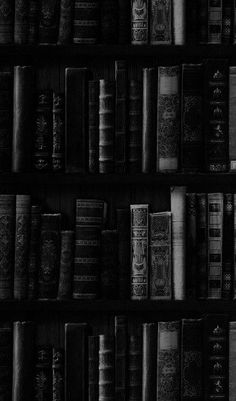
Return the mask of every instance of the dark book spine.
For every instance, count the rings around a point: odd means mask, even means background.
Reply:
[[[121,44],[129,44],[130,42],[130,10],[131,12],[130,2],[126,0],[119,0],[118,2],[119,12],[118,33],[118,43]]]
[[[143,112],[142,135],[142,173],[149,173],[155,171],[156,161],[156,110],[156,74],[154,68],[143,68]]]
[[[208,277],[208,266],[207,257],[208,253],[207,248],[207,202],[205,193],[197,193],[196,196],[197,220],[196,218],[197,241],[196,258],[197,256],[197,270],[198,274],[197,283],[197,292],[198,298],[203,299],[207,299]]]
[[[187,43],[192,44],[196,44],[198,40],[199,27],[198,14],[200,10],[199,9],[200,1],[196,0],[194,1],[187,1],[186,4],[186,35]]]
[[[129,338],[129,346],[128,369],[128,401],[141,401],[142,397],[142,337],[139,335],[133,335],[131,334]]]
[[[199,0],[198,7],[198,42],[201,44],[206,44],[208,39],[208,5],[206,0]]]
[[[112,173],[114,168],[114,130],[115,126],[114,111],[114,104],[115,106],[114,97],[115,92],[114,81],[100,80],[99,106],[99,173]]]
[[[85,172],[87,163],[87,151],[86,147],[87,139],[87,98],[88,72],[87,68],[66,68],[65,77],[65,152],[65,156],[66,172],[71,173]]]
[[[187,193],[186,196],[186,264],[188,267],[186,270],[186,290],[187,298],[196,298],[196,291],[197,293],[196,282],[198,273],[197,268],[196,248],[197,244],[197,229],[196,225],[197,221],[196,206],[196,193]]]
[[[39,253],[40,231],[41,219],[41,207],[37,205],[31,205],[31,213],[30,236],[29,250],[28,269],[28,299],[35,299],[37,296],[38,271],[40,254]]]
[[[98,366],[99,368],[99,337],[97,336],[89,336],[88,339],[88,401],[98,401],[98,389],[99,371]]]
[[[62,45],[63,44],[67,44],[71,42],[72,38],[72,27],[73,23],[74,7],[74,1],[76,0],[61,0],[60,7],[59,31],[58,34],[58,44]]]
[[[87,351],[88,329],[86,323],[66,323],[65,326],[65,401],[86,401],[87,397],[87,364],[88,359]]]
[[[78,44],[93,44],[97,43],[98,39],[99,31],[99,0],[75,0],[74,10],[73,33],[73,43]]]
[[[38,26],[39,22],[38,18],[39,12],[39,1],[37,0],[28,0],[30,1],[29,6],[29,24],[28,43],[31,44],[36,44],[38,40]]]
[[[48,171],[51,169],[52,143],[52,92],[49,90],[37,94],[36,110],[35,117],[35,125],[34,142],[33,161],[33,165],[36,170],[43,171]]]
[[[127,354],[128,350],[127,345],[128,347],[127,321],[125,316],[115,316],[115,399],[118,401],[127,401]]]
[[[73,273],[74,251],[74,231],[61,231],[61,247],[60,264],[59,281],[58,290],[58,294],[57,299],[70,299],[72,296],[72,289]]]
[[[65,383],[64,378],[64,358],[65,360],[64,350],[60,348],[53,348],[52,357],[52,401],[64,401],[64,395],[65,397],[64,390]]]
[[[11,158],[12,136],[12,123],[13,95],[12,97],[13,91],[13,77],[11,72],[0,72],[0,172],[5,172],[10,170],[11,166]]]
[[[15,259],[14,282],[14,298],[19,300],[27,298],[28,294],[28,260],[29,250],[30,228],[30,219],[31,203],[31,199],[29,195],[16,195],[16,211],[15,234]]]
[[[101,297],[111,299],[116,299],[118,295],[117,283],[118,275],[118,262],[117,264],[118,256],[118,234],[117,230],[103,230],[101,233],[101,270],[100,275],[101,281],[100,285],[101,289]]]
[[[2,0],[1,4],[0,15],[0,44],[9,44],[13,42],[14,24],[14,0]]]
[[[56,43],[57,41],[58,36],[59,20],[59,0],[41,0],[41,6],[39,22],[39,43],[44,44]]]
[[[232,42],[233,22],[233,2],[230,0],[221,0],[223,1],[222,6],[222,43],[225,44],[229,44]]]
[[[142,401],[150,401],[156,399],[156,385],[157,363],[157,328],[156,324],[152,323],[143,323],[143,358],[142,387]]]
[[[15,7],[14,28],[14,40],[15,44],[27,44],[28,42],[29,20],[29,0],[15,0]]]
[[[118,263],[119,285],[119,299],[128,299],[130,294],[130,287],[129,282],[130,274],[129,270],[130,262],[130,209],[117,209],[117,221],[118,243]]]
[[[88,93],[89,101],[89,118],[88,122],[89,126],[88,125],[89,145],[89,173],[98,173],[99,148],[99,81],[89,81],[89,89]]]
[[[59,262],[60,258],[60,236],[61,214],[41,214],[41,225],[40,248],[40,263],[39,268],[38,297],[41,299],[45,299],[56,298],[58,289]]]
[[[223,254],[222,277],[222,298],[226,299],[230,299],[232,295],[233,291],[233,282],[234,260],[234,200],[232,194],[226,193],[228,194],[224,194],[224,201],[223,224]]]
[[[13,323],[13,370],[12,393],[12,401],[32,401],[33,397],[33,383],[34,361],[34,339],[35,335],[34,331],[34,323],[29,321],[22,322],[18,321]]]
[[[173,8],[171,0],[151,0],[150,3],[150,44],[172,44],[172,8]]]
[[[52,171],[64,171],[65,146],[65,103],[64,94],[58,93],[53,93],[53,125],[52,148]]]
[[[208,0],[208,44],[220,44],[222,41],[222,4],[223,0],[216,0],[218,1],[212,0]]]
[[[147,44],[148,42],[149,37],[148,33],[149,29],[149,23],[148,25],[149,19],[149,0],[137,1],[139,0],[131,0],[131,43],[136,45],[140,45]]]
[[[114,0],[101,0],[100,7],[100,39],[101,43],[117,43],[118,39],[118,1]]]
[[[51,346],[46,345],[42,345],[37,347],[36,351],[35,364],[35,368],[34,391],[34,400],[51,400],[52,398],[52,350]]]
[[[127,73],[126,62],[122,60],[117,60],[119,61],[115,61],[115,76],[116,84],[115,107],[115,169],[116,173],[123,173],[126,171],[127,149],[127,86]]]
[[[99,335],[99,394],[98,401],[104,401],[108,400],[111,401],[115,401],[115,395],[114,364],[114,346],[113,337],[108,335]]]
[[[1,399],[4,401],[8,401],[12,400],[12,349],[13,347],[12,324],[8,322],[4,323],[1,322],[0,327],[0,376],[1,380],[0,385],[0,389]]]
[[[129,84],[129,127],[128,150],[128,169],[130,173],[136,173],[141,172],[142,158],[142,90],[141,83],[135,80],[131,80]]]
[[[13,106],[13,130],[12,153],[12,172],[19,172],[30,170],[31,164],[31,159],[32,123],[33,87],[33,69],[29,66],[16,66],[14,69],[14,83]]]

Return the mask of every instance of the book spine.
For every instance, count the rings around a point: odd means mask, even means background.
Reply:
[[[14,66],[14,83],[13,106],[13,129],[12,152],[12,171],[17,172],[28,171],[31,166],[31,149],[32,127],[32,122],[33,88],[33,69],[29,66]]]
[[[179,345],[180,337],[180,322],[177,321],[173,322],[158,322],[157,349],[157,401],[178,400],[180,399],[180,343]]]
[[[131,219],[131,299],[136,300],[148,299],[148,233],[148,217],[149,205],[130,205]]]
[[[222,2],[223,0],[216,1],[212,0],[208,0],[208,43],[215,44],[220,44],[222,41]]]
[[[231,43],[232,35],[233,15],[232,11],[233,11],[232,3],[231,0],[222,0],[222,43],[225,44],[229,44]]]
[[[206,0],[199,0],[198,7],[198,29],[199,27],[198,34],[198,40],[199,44],[206,44],[208,40],[208,5]]]
[[[235,133],[236,121],[236,67],[230,65],[229,70],[229,157],[230,171],[235,171],[236,169],[236,137]]]
[[[64,379],[64,361],[65,357],[64,354],[64,350],[60,348],[53,348],[52,357],[52,401],[64,401],[64,388],[65,384]]]
[[[52,148],[52,171],[64,171],[65,144],[65,103],[64,94],[60,93],[53,93],[53,125]]]
[[[186,292],[187,298],[196,298],[197,289],[196,286],[197,277],[198,273],[197,268],[197,256],[196,252],[197,240],[197,226],[196,228],[197,219],[196,208],[197,210],[196,201],[196,193],[187,193],[186,196],[186,266],[188,266],[186,270]]]
[[[114,0],[101,0],[100,5],[100,37],[101,43],[117,43],[118,39],[118,23],[119,17],[118,12],[119,10],[118,5],[118,1]]]
[[[115,92],[114,81],[100,80],[99,107],[99,173],[112,173],[114,168],[114,133],[115,129],[114,106],[115,105],[114,98]]]
[[[127,349],[128,343],[127,345],[128,340],[127,335],[128,337],[127,330],[127,321],[125,316],[115,316],[115,399],[118,401],[126,401],[127,397]]]
[[[234,203],[233,207],[234,211],[234,264],[233,281],[233,298],[236,299],[236,194],[234,194]]]
[[[235,380],[236,368],[235,359],[236,361],[236,321],[231,321],[233,322],[229,322],[229,401],[233,401],[235,396],[236,386]]]
[[[197,293],[199,299],[206,299],[208,290],[208,266],[207,255],[208,257],[207,246],[208,241],[207,236],[208,227],[207,220],[207,201],[205,192],[196,194],[197,212],[196,226],[197,232],[197,248],[196,252],[197,256],[197,270],[198,274],[197,285]]]
[[[148,33],[149,29],[149,0],[144,0],[141,2],[137,0],[131,0],[131,44],[138,45],[148,44],[149,37]]]
[[[236,5],[234,1],[232,13],[233,25],[233,44],[235,44],[236,42]]]
[[[99,148],[99,81],[89,81],[89,88],[88,92],[89,102],[89,124],[88,128],[89,142],[89,173],[98,173]]]
[[[29,0],[15,0],[15,6],[14,27],[14,40],[15,44],[27,44],[28,40],[29,18]]]
[[[28,258],[29,250],[30,228],[30,219],[31,203],[31,199],[29,195],[16,195],[16,210],[15,233],[15,259],[14,282],[14,298],[19,300],[27,298],[28,294]]]
[[[119,299],[129,299],[130,292],[129,283],[130,271],[129,273],[130,259],[130,209],[117,209],[117,221],[118,243],[118,262],[119,268],[118,266],[119,280]]]
[[[99,371],[99,337],[97,336],[89,336],[88,339],[88,401],[98,401],[98,391]]]
[[[143,111],[142,134],[142,173],[149,173],[154,171],[156,162],[155,157],[155,153],[156,131],[156,76],[154,68],[143,68]]]
[[[28,0],[30,1],[29,6],[29,25],[28,40],[28,44],[36,44],[38,41],[38,28],[39,20],[38,22],[39,8],[39,1],[37,0]]]
[[[99,0],[75,0],[74,9],[73,34],[73,43],[78,44],[93,44],[97,43],[98,38],[99,26]]]
[[[186,6],[186,1],[184,0],[173,0],[173,41],[175,45],[184,45],[186,40],[186,19],[185,15],[186,11],[185,12]]]
[[[162,213],[153,213],[149,215],[150,227],[150,298],[153,299],[172,299],[172,263],[171,240],[171,212],[164,212]]]
[[[98,401],[114,401],[115,399],[114,373],[114,349],[113,338],[108,335],[99,335],[99,388]]]
[[[39,43],[41,44],[45,44],[56,43],[57,41],[58,36],[59,20],[59,1],[57,0],[41,0],[41,6],[39,22]]]
[[[224,200],[223,223],[223,254],[222,277],[222,298],[226,299],[230,299],[232,295],[233,283],[234,249],[234,203],[233,194],[228,193],[224,195]]]
[[[150,401],[156,399],[156,385],[157,363],[157,327],[155,323],[143,323],[143,354],[142,361],[143,365],[142,374],[142,401]]]
[[[0,10],[0,44],[9,44],[13,42],[14,24],[14,1],[12,0],[6,0],[2,1],[2,6]]]
[[[129,349],[128,372],[128,401],[141,401],[142,397],[142,337],[139,335],[132,335],[132,333],[129,337]]]
[[[116,173],[123,173],[126,171],[127,147],[127,84],[127,71],[126,62],[122,60],[115,60],[115,83],[116,87],[115,102],[115,169]]]
[[[51,399],[52,391],[52,350],[51,346],[45,345],[41,345],[43,346],[38,346],[36,351],[35,372],[34,389],[34,393],[35,399],[40,400],[47,400]]]
[[[179,159],[180,125],[180,120],[179,116],[180,112],[180,94],[179,90],[180,70],[180,66],[173,66],[169,67],[158,67],[158,84],[157,107],[157,162],[156,171],[175,171],[178,169]]]
[[[150,44],[172,44],[172,4],[171,0],[151,0],[150,9]]]
[[[187,1],[186,4],[186,40],[188,44],[192,44],[196,45],[198,43],[199,27],[199,16],[200,10],[201,0],[196,0],[192,2]]]
[[[41,221],[41,207],[37,205],[31,205],[31,212],[30,235],[29,251],[28,266],[28,299],[35,299],[37,296],[38,272],[40,254],[39,253],[40,231]]]
[[[12,97],[13,89],[13,77],[11,72],[0,72],[0,172],[5,172],[10,170],[11,166],[11,157],[12,135],[12,123],[13,95]]]
[[[118,33],[118,43],[121,44],[126,44],[130,43],[130,10],[130,2],[126,0],[120,0],[118,1],[119,11]]]
[[[186,246],[185,242],[186,234],[185,235],[186,229],[185,215],[186,205],[186,187],[171,187],[171,201],[172,223],[172,250],[173,272],[173,295],[175,300],[181,300],[185,299],[185,262]]]
[[[61,231],[61,245],[60,264],[59,279],[58,290],[58,294],[57,299],[70,299],[72,295],[73,268],[74,254],[74,231]]]
[[[87,98],[88,72],[87,68],[66,68],[65,77],[65,140],[66,172],[71,173],[82,173],[86,171],[87,157],[86,152],[87,130]]]
[[[60,236],[61,214],[41,214],[41,225],[40,248],[40,252],[41,258],[39,268],[38,295],[40,299],[45,299],[56,298],[58,289],[59,259],[60,261]]]
[[[103,230],[101,233],[101,266],[100,279],[101,297],[109,299],[116,299],[118,295],[117,287],[118,271],[118,234],[117,230]]]
[[[142,91],[141,82],[134,80],[130,80],[129,85],[129,127],[128,150],[128,169],[131,174],[141,172],[142,156]]]
[[[73,20],[74,4],[74,0],[61,0],[60,7],[59,29],[58,32],[58,41],[57,43],[61,45],[70,43],[72,39],[72,26]]]
[[[12,400],[12,349],[13,347],[12,324],[8,322],[0,324],[0,378],[1,376],[0,391],[1,397],[3,401],[8,401]]]

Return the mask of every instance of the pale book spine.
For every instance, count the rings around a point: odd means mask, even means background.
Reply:
[[[236,387],[236,383],[235,379],[236,375],[236,323],[234,320],[233,322],[229,322],[229,401],[235,401]]]
[[[185,43],[186,28],[185,24],[186,18],[185,13],[185,9],[186,5],[185,4],[185,0],[173,0],[173,30],[174,44],[177,45],[184,45]]]
[[[179,187],[171,187],[171,201],[172,223],[172,250],[173,272],[173,296],[175,300],[185,300],[185,260],[186,246],[185,242],[186,234],[185,235],[186,227],[185,221],[186,199],[186,187],[181,186]]]
[[[208,0],[208,43],[215,44],[220,44],[222,40],[222,0],[216,0],[218,1],[212,0]]]
[[[232,171],[236,171],[236,66],[230,66],[229,69],[229,152],[230,170]]]

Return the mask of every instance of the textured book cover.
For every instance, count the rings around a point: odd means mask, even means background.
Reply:
[[[206,0],[199,0],[198,5],[198,40],[199,44],[206,44],[208,40],[208,4]]]
[[[220,44],[222,41],[222,4],[223,0],[208,0],[208,43],[213,44]]]
[[[58,0],[41,0],[41,7],[39,21],[39,43],[44,44],[56,43],[57,41],[58,35],[59,21],[59,17],[60,1]]]
[[[29,251],[30,229],[31,198],[29,195],[16,195],[16,209],[15,232],[15,258],[14,281],[14,298],[19,300],[27,298],[28,294],[28,263]]]
[[[121,44],[126,44],[130,43],[130,23],[131,11],[130,2],[126,0],[118,0],[118,8],[119,6],[118,13],[119,17],[118,24],[118,43]]]
[[[138,334],[131,334],[129,337],[129,345],[128,350],[129,354],[128,359],[128,401],[142,401],[142,336]]]
[[[0,376],[1,380],[0,387],[0,396],[3,401],[12,401],[12,357],[13,339],[13,335],[12,324],[9,322],[1,322],[0,327]]]
[[[34,376],[35,374],[34,381],[34,399],[39,400],[50,400],[52,393],[52,347],[49,345],[41,345],[37,347],[35,354],[35,369]]]
[[[197,241],[196,255],[197,259],[197,273],[198,271],[197,280],[197,294],[199,299],[203,299],[207,298],[208,288],[208,253],[207,249],[208,241],[208,230],[207,207],[207,198],[205,193],[197,193],[196,196],[197,220],[196,218]]]
[[[54,91],[53,96],[53,122],[52,145],[52,171],[64,171],[65,147],[65,101],[64,94],[60,93],[55,93]]]
[[[14,1],[12,0],[2,0],[0,10],[0,44],[9,44],[13,42],[14,26]]]
[[[233,32],[233,44],[235,44],[236,42],[236,6],[234,3],[232,12],[233,26],[232,28]]]
[[[187,193],[186,196],[186,267],[187,265],[186,274],[186,292],[187,298],[196,298],[197,288],[196,284],[197,278],[199,273],[197,269],[197,255],[196,251],[197,247],[197,221],[198,215],[197,217],[196,193]]]
[[[72,30],[74,11],[74,4],[75,0],[61,0],[60,5],[59,29],[58,32],[58,39],[57,43],[61,45],[64,44],[68,44],[71,42],[72,38]]]
[[[222,43],[225,44],[230,44],[232,39],[233,16],[233,5],[231,0],[222,0]]]
[[[235,130],[236,124],[236,67],[234,66],[230,66],[229,69],[229,123],[229,157],[230,171],[236,171],[236,128]]]
[[[152,213],[149,215],[150,227],[150,275],[150,299],[172,299],[172,253],[171,249],[172,245],[171,224],[171,212],[161,212],[159,213]]]
[[[150,0],[151,4],[150,5],[150,44],[172,44],[172,4],[171,0]]]
[[[173,43],[176,45],[184,45],[186,40],[186,0],[173,0]]]
[[[173,268],[173,295],[175,300],[181,300],[185,299],[185,284],[186,252],[186,187],[175,187],[171,187],[171,191],[170,195],[171,199],[172,225],[172,254]]]
[[[88,112],[89,116],[88,121],[88,125],[89,147],[89,173],[98,173],[99,149],[99,81],[94,80],[89,82],[88,91],[88,97],[89,107]]]
[[[99,372],[98,368],[99,366],[99,336],[89,336],[88,339],[88,401],[98,401],[98,392]]]
[[[236,373],[236,323],[235,321],[231,321],[230,323],[229,321],[229,401],[234,401],[236,389],[235,377]]]
[[[233,277],[234,275],[233,288],[233,298],[236,299],[236,255],[236,236],[234,235],[234,270]],[[235,234],[236,228],[236,194],[234,194],[234,203],[233,207],[234,211],[234,232]]]
[[[11,164],[12,132],[12,121],[13,115],[12,111],[13,107],[13,76],[11,72],[0,72],[0,172],[5,172],[11,170]]]
[[[41,217],[41,207],[38,205],[32,205],[31,208],[30,234],[29,250],[28,267],[28,299],[35,299],[37,296],[38,273],[40,253],[40,249],[39,245],[40,239]]]
[[[156,171],[164,172],[167,171],[177,171],[179,164],[180,131],[180,90],[179,86],[180,76],[180,66],[171,66],[169,67],[158,67],[158,83],[157,106],[157,156]]]
[[[185,15],[186,21],[186,40],[188,44],[192,44],[196,45],[198,42],[199,31],[200,29],[199,18],[200,10],[201,0],[196,0],[192,1],[187,1],[186,4],[186,17]]]
[[[178,401],[180,398],[180,329],[180,321],[174,321],[172,322],[158,322],[157,349],[157,401],[169,400],[174,401]]]
[[[87,164],[87,121],[88,117],[87,114],[88,80],[88,72],[87,68],[66,68],[65,73],[65,160],[66,172],[71,173],[80,173],[85,172]]]
[[[60,258],[60,239],[61,217],[61,213],[55,214],[41,214],[41,224],[40,247],[40,259],[38,285],[38,297],[41,299],[45,299],[56,298],[58,289],[59,262]]]
[[[149,204],[140,205],[130,205],[131,221],[131,284],[131,299],[135,300],[136,299],[138,300],[147,299],[149,290],[148,287],[148,225],[148,220]]]
[[[118,401],[125,401],[127,398],[127,372],[128,342],[127,321],[126,316],[115,316],[115,399]]]
[[[15,0],[15,6],[14,27],[14,40],[15,44],[19,44],[20,45],[29,43],[28,42],[29,20],[29,0]]]
[[[119,297],[121,299],[129,299],[130,293],[130,250],[130,209],[117,209],[117,221],[118,243],[118,263]]]
[[[234,259],[234,198],[233,194],[227,193],[224,196],[224,200],[223,223],[223,253],[222,276],[222,299],[231,299],[233,286]]]
[[[157,325],[154,323],[143,323],[143,350],[142,365],[143,363],[142,370],[142,401],[150,401],[156,399],[157,381]]]
[[[64,401],[64,396],[65,396],[64,392],[65,384],[64,376],[65,354],[64,349],[60,348],[53,348],[52,353],[52,401]]]
[[[73,43],[78,44],[93,44],[97,43],[98,39],[99,31],[99,0],[75,0],[74,7],[73,32]]]
[[[39,20],[40,2],[37,0],[29,0],[29,25],[28,40],[28,44],[36,44],[38,41],[38,30]]]
[[[118,1],[114,0],[100,0],[100,42],[103,43],[117,43],[118,37],[119,6]]]
[[[149,0],[131,0],[131,43],[135,45],[139,45],[148,44],[149,38]]]
[[[73,272],[74,254],[74,231],[61,231],[61,243],[60,264],[59,279],[58,290],[58,294],[57,299],[70,299],[72,295]]]
[[[141,82],[131,79],[129,82],[129,103],[128,107],[129,113],[129,123],[128,131],[129,129],[128,140],[128,170],[130,174],[141,172],[142,158],[142,89]]]
[[[100,281],[100,285],[101,297],[109,299],[116,299],[118,296],[118,290],[117,286],[118,278],[118,234],[117,230],[103,230],[101,233],[101,258]]]
[[[143,106],[142,137],[142,173],[149,173],[155,171],[156,159],[155,145],[156,143],[156,73],[154,68],[143,68]]]
[[[115,83],[116,87],[115,94],[115,173],[123,173],[126,171],[127,149],[127,100],[128,82],[126,61],[122,60],[115,60]]]
[[[221,299],[222,295],[222,262],[223,228],[223,193],[209,193],[208,196],[208,298]]]
[[[115,400],[115,393],[114,358],[114,344],[113,337],[109,335],[99,335],[99,384],[98,401],[104,401],[108,400],[113,401]]]

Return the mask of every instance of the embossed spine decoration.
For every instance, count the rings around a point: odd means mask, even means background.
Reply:
[[[12,358],[13,338],[12,333],[13,335],[12,325],[10,322],[2,323],[1,321],[0,328],[0,372],[1,382],[0,389],[1,399],[4,401],[8,401],[12,400]]]
[[[99,148],[99,81],[93,81],[89,81],[89,91],[88,95],[89,99],[89,117],[88,121],[89,149],[89,173],[98,173]]]
[[[179,161],[180,125],[180,93],[179,88],[180,70],[180,66],[172,66],[168,67],[158,67],[158,84],[157,107],[157,162],[156,171],[175,171],[178,169]]]
[[[60,93],[53,93],[53,126],[52,149],[52,167],[53,171],[62,171],[64,168],[65,143],[65,103],[64,94]]]
[[[136,300],[148,299],[148,217],[149,205],[146,204],[142,205],[130,205],[131,217],[131,299]]]
[[[28,294],[28,258],[29,250],[30,228],[31,199],[29,195],[16,195],[16,211],[15,234],[15,259],[14,282],[14,298],[19,300],[27,298]]]
[[[185,12],[186,6],[186,0],[173,0],[173,41],[175,45],[183,45],[185,44],[186,36],[186,15],[185,17],[186,10]]]
[[[0,10],[0,44],[9,44],[13,42],[14,22],[14,0],[3,0],[1,1]]]
[[[118,21],[119,17],[118,12],[118,1],[116,0],[100,0],[100,39],[101,43],[117,43],[118,35]]]
[[[233,12],[232,14],[233,8],[231,0],[222,0],[222,43],[225,44],[230,44],[231,42],[232,36],[233,16]]]
[[[208,225],[207,218],[207,199],[205,193],[197,193],[196,196],[197,218],[196,220],[197,240],[196,257],[197,255],[197,270],[198,274],[197,285],[197,294],[199,299],[206,299],[208,291],[208,283],[207,285],[208,277],[208,254],[207,250],[208,240],[207,229]]]
[[[72,26],[74,10],[74,0],[61,0],[60,7],[59,29],[58,36],[58,44],[62,45],[63,44],[67,44],[71,42],[72,36]]]
[[[141,401],[142,397],[142,335],[137,335],[131,334],[129,337],[129,345],[128,350],[129,348],[128,369],[128,401]]]
[[[149,26],[148,22],[149,12],[149,0],[131,0],[131,43],[135,45],[140,45],[147,44],[148,42],[148,34]]]
[[[58,294],[58,299],[70,299],[72,295],[73,270],[74,254],[74,231],[61,231],[61,244],[60,267],[59,277]]]
[[[31,44],[36,44],[38,40],[38,26],[39,20],[38,22],[39,10],[39,5],[40,5],[38,0],[28,0],[30,1],[29,6],[29,24],[28,43]]]
[[[230,171],[236,171],[236,117],[236,67],[234,66],[230,66],[229,69],[229,155]]]
[[[130,209],[117,209],[117,220],[118,242],[118,261],[119,283],[119,299],[129,299],[130,293],[130,285],[129,281],[130,273],[129,269],[130,263]]]
[[[232,321],[230,322],[229,323],[229,401],[234,401],[236,388],[235,380],[236,370],[236,363],[235,365],[236,357],[236,321]]]
[[[108,335],[99,335],[99,388],[98,401],[104,401],[108,400],[113,401],[115,400],[114,373],[114,344],[113,337]]]
[[[118,290],[117,286],[118,278],[118,234],[117,230],[103,230],[101,233],[101,262],[100,281],[101,297],[111,299],[116,299],[118,295]]]
[[[52,389],[52,347],[49,345],[42,345],[37,347],[36,351],[35,364],[35,369],[34,392],[34,396],[36,400],[47,400],[51,399]]]
[[[15,7],[14,28],[14,40],[15,44],[27,44],[28,40],[29,20],[29,0],[15,0]]]
[[[89,336],[88,339],[88,401],[98,401],[98,391],[99,371],[98,367],[99,365],[99,336]]]
[[[142,401],[148,401],[156,399],[156,389],[157,389],[156,385],[157,363],[157,325],[154,323],[143,323],[143,355],[142,359],[143,363],[142,376]]]
[[[196,286],[197,278],[199,273],[197,269],[197,256],[196,252],[197,242],[197,230],[196,223],[197,225],[196,202],[196,193],[187,193],[186,196],[186,267],[187,265],[186,274],[186,278],[187,298],[196,298],[197,290]]]
[[[142,173],[149,173],[155,171],[156,157],[155,147],[156,141],[156,74],[154,68],[143,68],[143,113],[142,136]]]
[[[126,170],[127,148],[127,88],[127,68],[125,60],[115,60],[115,78],[116,84],[115,107],[115,171],[118,173],[124,173]]]
[[[142,88],[140,82],[136,80],[130,80],[129,85],[129,127],[128,150],[128,169],[131,174],[141,172],[142,156]]]
[[[127,380],[127,355],[128,347],[127,349],[128,343],[127,345],[128,340],[127,335],[128,337],[127,328],[127,321],[126,316],[115,316],[115,399],[118,401],[125,401],[127,398],[127,386],[126,388]]]
[[[216,0],[208,0],[208,43],[213,44],[220,44],[222,40],[222,0],[214,1]]]
[[[11,166],[11,157],[12,135],[12,118],[13,98],[12,94],[13,90],[13,77],[11,72],[0,72],[0,172],[5,172],[10,170]]]
[[[150,15],[150,44],[172,44],[172,4],[171,0],[151,0]]]
[[[41,7],[39,23],[39,43],[44,44],[56,43],[57,41],[58,36],[59,20],[59,1],[57,0],[41,0]]]
[[[161,212],[159,213],[152,213],[149,215],[150,227],[150,299],[172,299],[172,263],[171,240],[171,212]]]
[[[53,348],[52,355],[52,401],[64,401],[64,350],[60,348]]]
[[[40,233],[41,221],[41,207],[37,205],[31,205],[31,213],[30,236],[29,252],[28,267],[28,299],[35,299],[37,296],[37,292],[38,276],[39,260],[40,256],[39,251]]]
[[[74,9],[73,32],[73,43],[78,44],[93,44],[97,43],[99,30],[99,0],[75,0]]]
[[[224,201],[223,224],[223,255],[222,278],[222,299],[231,299],[233,286],[234,261],[234,203],[233,194],[227,193],[224,196]]]

